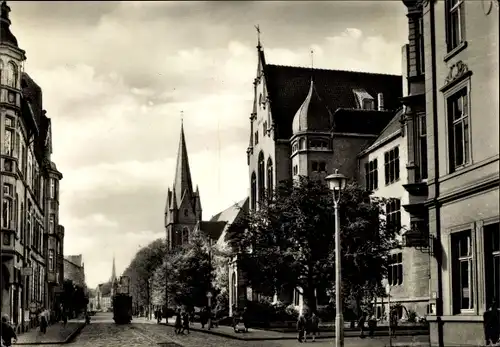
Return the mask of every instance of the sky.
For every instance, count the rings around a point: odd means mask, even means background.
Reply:
[[[254,25],[259,25],[267,63],[275,64],[373,72],[402,74],[401,47],[406,43],[408,34],[405,7],[401,1],[243,2],[119,2],[18,2],[10,1],[12,29],[27,57],[25,70],[43,89],[43,106],[52,120],[53,160],[65,177],[61,180],[60,223],[65,226],[64,253],[83,255],[87,285],[92,288],[110,278],[113,254],[118,275],[124,270],[140,247],[164,235],[164,212],[167,189],[173,183],[182,112],[193,183],[199,186],[204,220],[247,196],[249,184],[246,150],[249,136],[249,117],[252,110],[253,84],[257,67],[257,35]]]

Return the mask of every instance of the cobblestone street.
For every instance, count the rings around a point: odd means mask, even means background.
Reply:
[[[266,341],[243,341],[217,336],[203,332],[193,332],[183,335],[176,335],[172,327],[157,324],[153,321],[146,321],[142,319],[135,319],[131,325],[117,325],[113,322],[111,313],[100,313],[93,317],[91,324],[86,326],[81,332],[68,346],[73,347],[139,347],[162,346],[169,347],[230,347],[288,347],[303,346],[298,341],[292,340]],[[345,339],[345,347],[383,347],[389,345],[387,337],[362,340],[353,336]],[[396,343],[417,341],[424,342],[428,336],[407,337],[403,336],[396,339]],[[314,346],[324,347],[333,345],[333,339],[320,339],[315,342]],[[55,347],[61,345],[45,345]]]

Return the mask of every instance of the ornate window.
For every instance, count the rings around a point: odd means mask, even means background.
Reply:
[[[418,151],[419,149],[418,157],[419,157],[420,179],[427,179],[428,175],[427,148],[426,125],[426,113],[419,115],[418,120]]]
[[[237,281],[236,274],[233,272],[231,279],[231,289],[232,287],[231,297],[232,305],[236,305],[237,299]]]
[[[451,261],[452,269],[453,310],[454,314],[460,313],[464,311],[471,311],[474,307],[474,287],[473,280],[474,276],[473,269],[473,246],[471,230],[465,230],[451,235],[452,251]]]
[[[54,233],[55,227],[55,215],[53,214],[51,214],[49,218],[49,233],[52,234]]]
[[[4,83],[3,82],[4,70],[4,64],[2,60],[0,60],[0,84]]]
[[[256,146],[259,142],[259,136],[258,131],[256,131],[254,137],[254,142]]]
[[[274,187],[273,186],[273,163],[271,158],[268,158],[267,165],[267,173],[268,191],[270,195],[272,195]]]
[[[259,153],[258,162],[258,172],[257,176],[258,180],[258,200],[259,202],[263,201],[265,194],[265,166],[264,155],[262,151]]]
[[[256,201],[257,195],[256,197],[257,189],[256,175],[254,171],[251,176],[251,209],[254,210],[255,210],[256,206]]]
[[[55,180],[54,178],[50,178],[50,196],[48,196],[52,199],[55,199],[56,197],[56,187]]]
[[[7,64],[6,79],[6,85],[10,87],[16,88],[17,84],[18,76],[17,65],[13,62],[12,61]]]
[[[470,160],[469,117],[469,106],[468,102],[469,98],[467,86],[455,93],[447,99],[448,111],[448,131],[449,139],[448,144],[450,172],[454,172],[455,170],[468,164]]]
[[[417,62],[417,73],[422,75],[425,71],[424,48],[424,33],[423,16],[420,16],[417,20],[415,44],[416,44]]]
[[[10,122],[12,122],[11,118],[6,117],[5,130],[5,137],[3,143],[3,153],[6,155],[10,156],[14,156],[15,134],[14,130],[12,126]]]

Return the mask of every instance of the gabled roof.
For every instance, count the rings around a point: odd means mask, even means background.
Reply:
[[[248,197],[232,205],[223,211],[213,216],[211,219],[212,222],[226,222],[225,226],[219,238],[224,241],[228,238],[232,224],[236,222],[238,218],[248,211],[249,199]]]
[[[311,78],[314,80],[316,90],[331,111],[335,112],[338,108],[357,108],[357,103],[352,89],[363,89],[376,99],[378,93],[382,93],[384,97],[385,109],[394,110],[398,108],[400,104],[399,99],[402,95],[402,76],[361,72],[334,70],[316,69],[300,67],[284,66],[268,64],[264,66],[264,71],[271,107],[272,114],[275,121],[277,139],[289,139],[292,135],[292,121],[295,114],[308,94]]]
[[[392,137],[396,135],[401,133],[401,125],[400,121],[403,114],[403,110],[401,107],[397,112],[393,113],[393,117],[392,118],[385,128],[381,131],[379,136],[364,150],[357,157],[361,157],[377,148],[382,145]]]

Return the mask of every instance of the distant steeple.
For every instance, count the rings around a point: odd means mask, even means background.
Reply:
[[[115,261],[115,257],[113,254],[112,266],[111,283],[113,284],[116,280],[116,272]]]
[[[11,10],[6,1],[5,0],[1,2],[0,11],[0,44],[9,44],[18,47],[18,43],[16,38],[10,30],[11,20],[10,22],[9,14]]]
[[[175,176],[174,181],[173,188],[176,200],[175,202],[179,207],[181,204],[181,202],[185,195],[189,198],[189,199],[193,197],[193,189],[188,156],[183,127],[183,122],[181,122],[181,126],[179,146],[177,155],[177,159]]]

